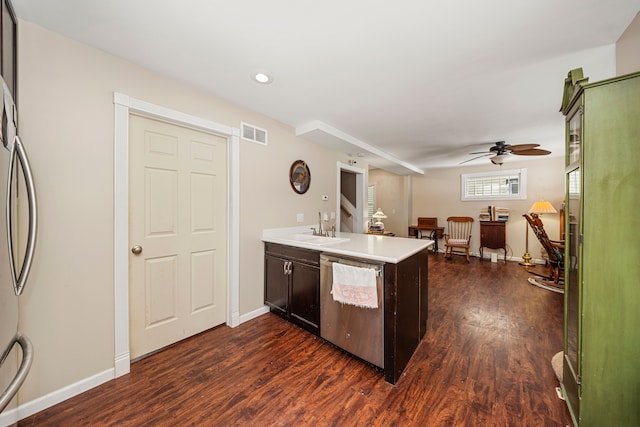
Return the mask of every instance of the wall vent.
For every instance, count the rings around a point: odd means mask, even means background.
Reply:
[[[266,130],[244,122],[241,122],[241,135],[242,139],[264,145],[267,145],[267,132]]]

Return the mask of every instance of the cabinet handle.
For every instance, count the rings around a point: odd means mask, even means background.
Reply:
[[[290,261],[285,261],[283,265],[283,274],[286,275],[291,275],[292,273],[292,262]]]

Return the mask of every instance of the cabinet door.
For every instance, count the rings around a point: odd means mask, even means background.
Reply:
[[[320,273],[318,267],[311,266],[301,263],[293,262],[292,268],[291,285],[290,314],[292,320],[315,333],[319,333],[320,310],[319,303]]]
[[[287,311],[288,293],[288,281],[289,275],[287,275],[285,269],[287,261],[277,257],[266,255],[265,258],[265,303],[269,305],[274,310],[286,315]]]
[[[481,245],[488,248],[495,249],[504,248],[505,244],[505,224],[501,222],[485,222],[481,224]]]
[[[565,333],[563,379],[563,386],[568,407],[574,418],[579,420],[580,416],[581,372],[582,367],[581,352],[581,304],[582,282],[581,278],[582,228],[581,220],[582,216],[582,192],[580,160],[582,134],[581,130],[582,110],[578,107],[570,115],[567,122],[567,159],[566,204],[568,213],[565,217],[566,226],[565,273]]]

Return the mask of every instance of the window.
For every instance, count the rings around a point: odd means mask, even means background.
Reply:
[[[515,169],[513,170],[503,170],[496,172],[487,172],[461,175],[461,199],[464,201],[481,200],[507,200],[526,199],[526,169]]]
[[[376,194],[375,185],[369,185],[367,188],[367,214],[368,222],[372,224],[373,220],[372,216],[376,210],[375,206],[376,198]]]

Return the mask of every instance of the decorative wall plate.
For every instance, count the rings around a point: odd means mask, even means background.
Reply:
[[[304,194],[308,189],[310,185],[311,176],[310,171],[308,166],[305,161],[300,160],[296,160],[291,166],[289,174],[291,186],[296,193],[300,194]]]

